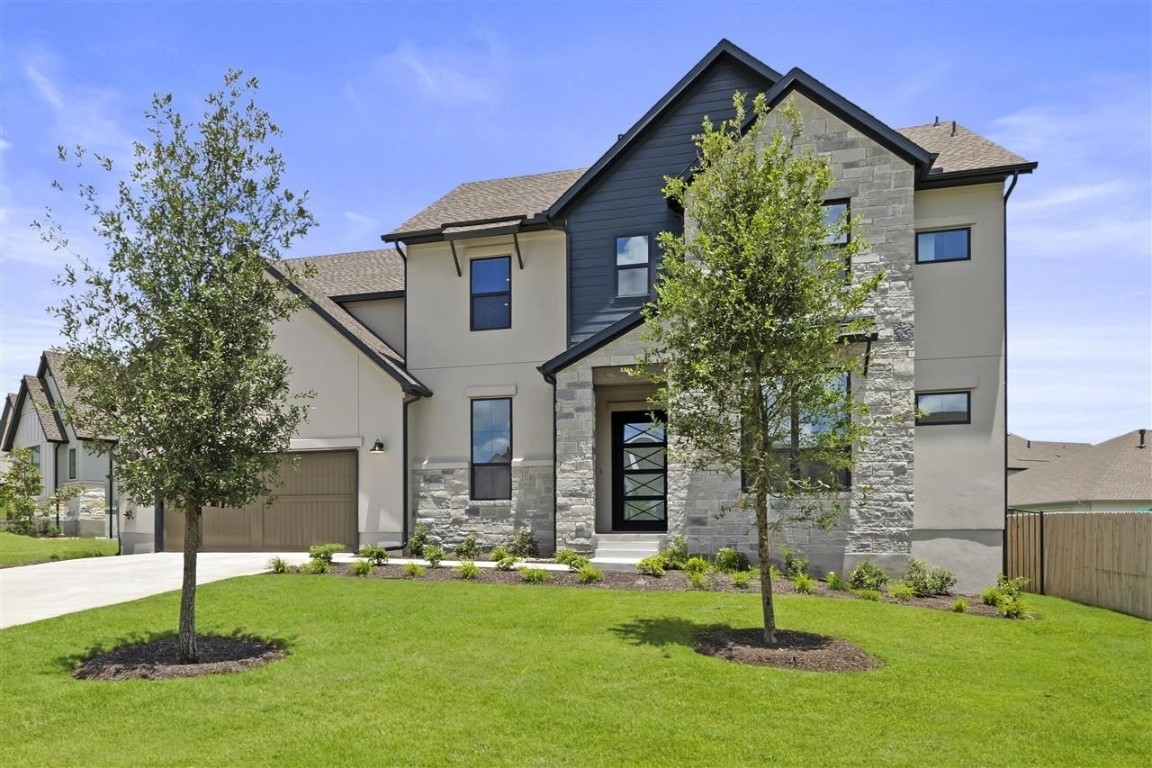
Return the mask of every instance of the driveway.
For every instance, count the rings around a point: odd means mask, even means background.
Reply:
[[[182,574],[182,552],[162,553],[80,559],[0,569],[0,629],[93,608],[125,602],[180,589]],[[264,572],[269,559],[277,555],[294,564],[306,562],[307,553],[200,553],[198,557],[197,584]]]

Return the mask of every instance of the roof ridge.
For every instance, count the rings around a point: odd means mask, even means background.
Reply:
[[[457,185],[457,188],[495,182],[512,181],[529,178],[538,178],[544,176],[556,175],[570,173],[583,173],[587,171],[589,167],[582,167],[578,168],[564,169],[559,170],[492,178],[481,179],[463,182]]]

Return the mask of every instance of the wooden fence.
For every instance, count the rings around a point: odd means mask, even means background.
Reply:
[[[1010,512],[1007,521],[1007,576],[1012,577],[1022,576],[1030,580],[1026,590],[1106,608],[1152,620],[1152,514],[1133,512]]]

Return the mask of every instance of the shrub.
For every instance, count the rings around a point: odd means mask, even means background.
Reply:
[[[691,557],[683,563],[682,569],[689,573],[706,573],[711,567],[707,560],[701,557]]]
[[[966,599],[958,596],[951,606],[951,611],[958,613],[965,613],[968,611],[969,605]]]
[[[706,590],[710,585],[710,580],[705,572],[694,571],[686,573],[689,583],[693,589],[702,590]]]
[[[292,568],[290,564],[284,559],[278,556],[277,556],[270,559],[267,563],[267,567],[274,573],[279,574],[283,574],[291,572]]]
[[[806,573],[800,572],[791,576],[790,580],[794,588],[799,592],[805,594],[810,594],[815,587],[816,581]]]
[[[1009,579],[1003,574],[998,574],[997,587],[991,587],[983,591],[981,595],[982,604],[996,607],[997,615],[1006,618],[1030,618],[1028,607],[1021,597],[1021,593],[1028,580],[1023,577]]]
[[[893,598],[901,602],[906,602],[916,596],[916,590],[909,584],[901,580],[896,580],[889,583],[888,588],[888,595]]]
[[[852,591],[854,595],[861,599],[874,602],[879,602],[881,597],[881,591],[870,589],[853,589]]]
[[[404,565],[404,572],[405,578],[416,579],[421,578],[425,573],[425,568],[419,564],[413,563],[409,563]]]
[[[313,560],[321,560],[328,564],[332,563],[334,555],[344,549],[344,545],[340,543],[328,543],[324,544],[311,546],[308,553]]]
[[[829,571],[826,577],[826,582],[829,589],[837,591],[843,591],[847,589],[847,587],[841,577],[834,572]]]
[[[661,577],[665,574],[664,559],[661,555],[653,555],[640,560],[636,567],[638,572],[642,574],[655,577]]]
[[[480,570],[474,561],[470,560],[463,560],[456,570],[464,580],[472,580],[476,578]]]
[[[539,554],[538,546],[529,529],[524,529],[513,534],[506,545],[507,550],[510,555],[522,558],[531,557],[537,557]]]
[[[558,564],[567,565],[571,559],[582,556],[575,551],[569,548],[561,548],[556,550],[554,555],[554,559]]]
[[[353,572],[356,576],[365,577],[371,574],[373,565],[372,561],[368,559],[357,559],[352,565]]]
[[[582,555],[577,555],[567,563],[570,571],[578,571],[586,565],[590,564],[590,559]]]
[[[888,582],[888,577],[884,570],[874,563],[868,560],[863,560],[854,568],[849,577],[849,585],[856,590],[869,590],[878,591]]]
[[[605,578],[602,570],[588,563],[578,570],[578,579],[581,584],[589,584],[601,581]]]
[[[305,565],[301,567],[301,571],[308,574],[317,575],[329,573],[330,567],[330,562],[319,558],[311,558]]]
[[[528,583],[543,583],[549,580],[551,574],[547,570],[539,568],[520,568],[519,570],[522,579]]]
[[[780,570],[774,565],[770,565],[769,570],[769,575],[771,580],[774,581],[782,580],[784,577]]]
[[[443,547],[430,544],[423,547],[423,557],[428,563],[430,567],[434,569],[439,568],[445,554]]]
[[[807,575],[810,562],[807,556],[797,553],[788,547],[784,547],[782,551],[784,570],[785,575],[790,579],[799,574]]]
[[[489,559],[493,561],[498,562],[507,558],[510,556],[506,548],[502,545],[498,545],[493,547],[489,554]]]
[[[914,591],[917,596],[945,595],[951,593],[951,589],[955,586],[957,578],[955,573],[945,568],[935,568],[929,569],[924,562],[916,558],[910,558],[906,568],[904,580]]]
[[[678,535],[671,539],[671,542],[664,552],[667,570],[680,570],[685,568],[685,564],[689,560],[686,536]]]
[[[990,587],[981,592],[981,602],[985,605],[992,606],[996,606],[1002,597],[1001,591],[995,587]]]
[[[502,571],[511,571],[515,570],[516,563],[518,562],[517,558],[511,556],[507,556],[496,562],[496,569]]]
[[[430,530],[428,524],[420,523],[415,526],[413,531],[408,540],[408,551],[410,556],[419,558],[423,556],[424,549],[430,542]]]
[[[455,546],[454,551],[459,560],[470,560],[474,561],[479,556],[481,551],[476,534],[469,534],[464,540]]]
[[[751,571],[735,571],[731,576],[733,586],[739,589],[747,589],[750,583],[751,577]]]
[[[998,574],[997,581],[997,588],[1005,595],[1012,598],[1019,597],[1027,585],[1029,580],[1025,577],[1017,577],[1009,580],[1004,574]]]
[[[1031,617],[1028,607],[1019,595],[1014,596],[1003,596],[996,604],[996,614],[1004,618],[1017,619],[1025,619]]]
[[[387,564],[389,557],[387,550],[383,546],[377,545],[364,545],[357,554],[361,557],[371,561],[373,565],[382,566]]]
[[[714,560],[715,566],[718,571],[726,573],[730,573],[748,569],[748,561],[746,556],[733,547],[724,547],[717,551]]]

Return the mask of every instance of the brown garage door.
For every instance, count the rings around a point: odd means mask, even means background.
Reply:
[[[354,549],[358,543],[357,506],[357,455],[355,451],[297,453],[286,456],[279,470],[279,486],[273,498],[260,500],[243,508],[204,508],[202,512],[202,551],[305,551],[314,544],[337,542]],[[164,547],[166,551],[181,551],[183,544],[183,515],[168,505],[164,517]]]

